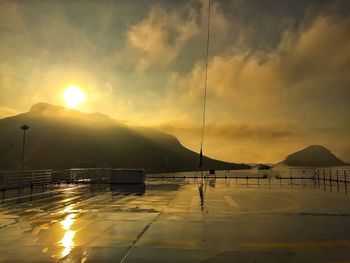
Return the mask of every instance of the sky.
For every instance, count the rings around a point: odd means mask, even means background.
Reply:
[[[33,104],[41,101],[64,106],[63,93],[67,86],[76,85],[86,92],[86,101],[76,109],[85,112],[101,112],[131,125],[147,126],[175,135],[183,145],[197,152],[200,145],[205,65],[206,33],[208,6],[207,0],[146,1],[142,0],[118,1],[63,0],[59,1],[10,1],[0,0],[0,118],[28,111]],[[210,157],[233,162],[254,162],[275,163],[284,159],[288,154],[312,144],[322,144],[345,161],[350,162],[350,1],[308,0],[303,1],[287,0],[211,0],[211,27],[208,68],[207,123],[205,130],[204,153]]]

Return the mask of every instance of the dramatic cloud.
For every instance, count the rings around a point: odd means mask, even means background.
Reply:
[[[243,144],[235,140],[241,140],[243,134],[250,140],[251,146],[245,146],[247,150],[259,148],[264,149],[263,144],[274,144],[279,143],[279,147],[285,149],[285,155],[292,148],[296,148],[315,143],[325,144],[348,160],[349,158],[343,150],[348,143],[344,137],[350,130],[349,120],[350,104],[346,102],[350,97],[349,85],[350,81],[350,37],[347,33],[350,26],[350,18],[320,15],[308,24],[303,24],[296,29],[287,28],[283,31],[281,40],[276,49],[266,52],[254,52],[254,50],[246,49],[239,52],[235,51],[213,57],[209,65],[209,91],[208,116],[209,122],[207,135],[210,141],[219,142],[218,137],[227,137],[226,141],[218,145],[219,150],[227,141],[236,141],[232,148],[239,147]],[[170,89],[169,101],[178,94],[177,105],[199,108],[196,119],[199,124],[201,109],[200,104],[203,92],[204,66],[201,62],[186,76],[176,74],[173,83],[178,84],[178,88]],[[211,125],[222,127],[218,133],[211,133]],[[290,138],[281,145],[279,134]],[[228,123],[233,121],[237,122],[235,128],[230,127],[223,123]],[[279,158],[273,154],[268,154],[270,162]],[[266,137],[266,129],[261,129],[261,125],[269,130],[270,137]],[[322,134],[326,127],[333,127],[333,130],[328,129],[326,134]],[[339,131],[343,131],[342,137],[338,137]],[[217,158],[225,158],[219,152]],[[238,155],[232,159],[241,159]],[[249,128],[243,127],[254,127],[253,131]],[[291,134],[298,134],[297,138]],[[271,125],[272,119],[275,124]]]
[[[109,1],[89,2],[78,0],[73,2],[7,1],[0,1],[0,107],[13,109],[22,113],[39,100],[62,105],[62,91],[69,83],[81,86],[88,95],[86,102],[78,109],[84,111],[100,111],[120,120],[137,125],[151,126],[176,135],[185,146],[198,151],[201,128],[207,13],[207,1]],[[290,153],[311,144],[323,144],[346,161],[350,162],[350,122],[349,118],[350,106],[350,34],[349,2],[320,0],[300,1],[212,1],[206,138],[204,146],[206,155],[234,162],[278,162]],[[10,113],[0,113],[1,117]]]
[[[195,13],[190,10],[188,12],[188,16],[185,20],[180,18],[178,14],[174,12],[169,14],[165,10],[158,6],[151,9],[148,17],[144,20],[137,24],[132,26],[127,33],[127,48],[128,54],[132,55],[136,60],[137,68],[142,69],[146,69],[152,66],[165,65],[174,60],[178,56],[187,40],[195,36],[198,32],[198,28],[195,17]]]

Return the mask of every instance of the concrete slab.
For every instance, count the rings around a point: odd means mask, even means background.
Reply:
[[[145,189],[129,189],[121,188],[111,189],[109,185],[65,185],[28,192],[28,189],[6,193],[0,204],[0,262],[7,262],[192,262],[350,262],[350,198],[340,186],[340,192],[320,187],[313,182],[289,185],[285,183],[280,185],[278,180],[267,183],[262,182],[247,185],[246,180],[220,179],[208,181],[204,188],[204,207],[200,205],[198,182],[192,179],[147,179]]]

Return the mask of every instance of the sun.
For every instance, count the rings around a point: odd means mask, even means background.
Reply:
[[[65,89],[63,94],[64,100],[65,103],[68,108],[75,108],[83,102],[85,101],[86,97],[86,96],[83,90],[80,88],[76,86],[70,86]]]

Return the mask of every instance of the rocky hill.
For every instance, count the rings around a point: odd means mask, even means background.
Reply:
[[[299,166],[314,167],[337,166],[342,166],[347,164],[338,158],[331,152],[323,146],[319,145],[311,145],[301,150],[287,156],[285,160],[279,164],[291,166]]]
[[[186,148],[173,136],[147,128],[138,128],[127,126],[105,115],[98,113],[88,114],[45,103],[39,103],[32,106],[30,111],[16,116],[0,119],[0,169],[15,169],[20,167],[22,140],[22,131],[19,127],[24,124],[28,125],[26,149],[25,167],[34,169],[45,168],[101,167],[144,168],[150,172],[183,171],[196,170],[198,163],[198,154]],[[206,169],[228,169],[249,168],[248,165],[228,163],[204,157],[204,164]]]

